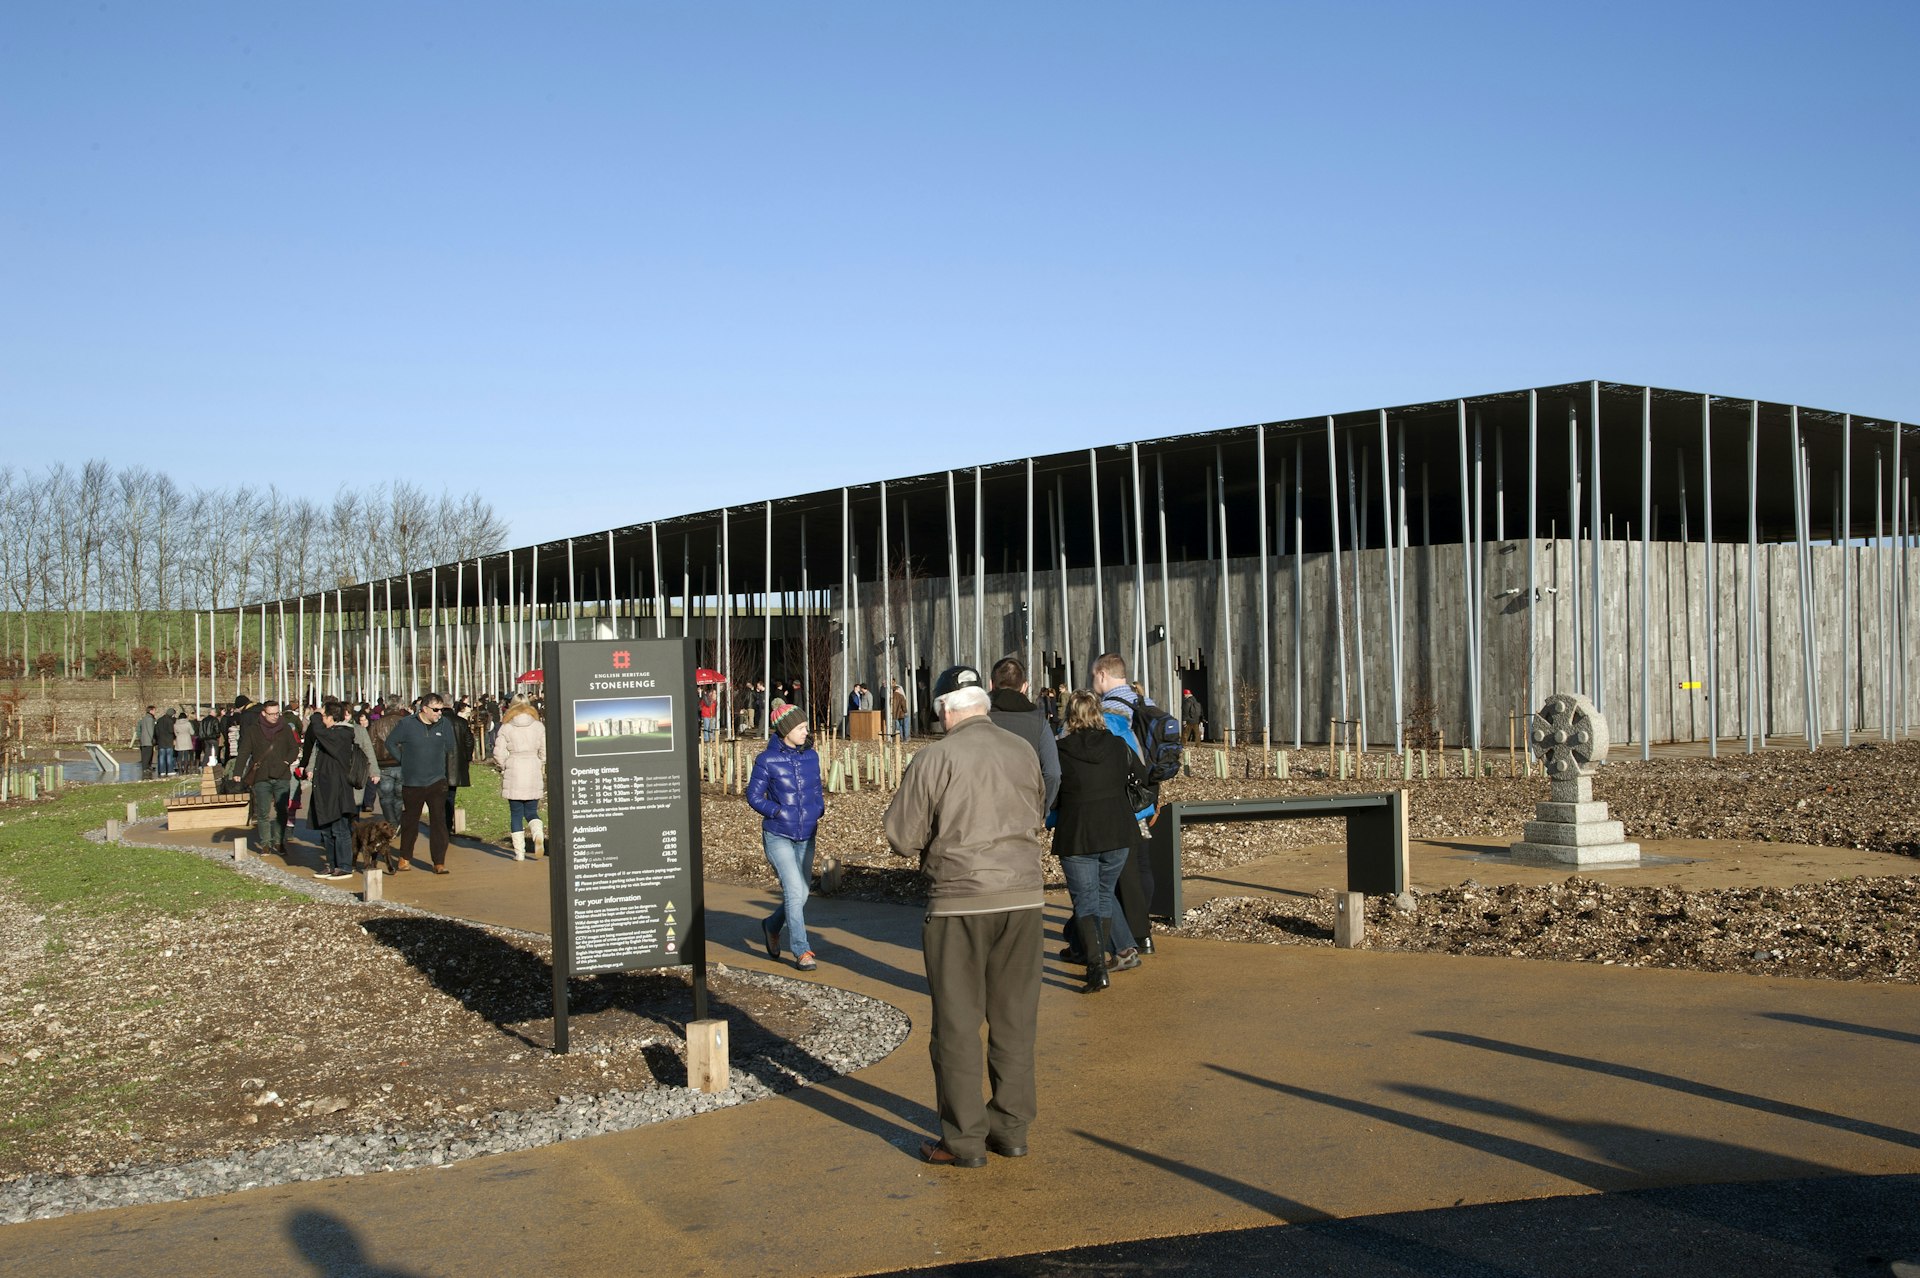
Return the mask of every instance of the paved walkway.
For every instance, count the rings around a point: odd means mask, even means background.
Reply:
[[[1100,997],[1079,996],[1071,971],[1050,959],[1041,1012],[1041,1111],[1030,1157],[977,1171],[929,1170],[911,1152],[934,1124],[915,910],[817,897],[809,912],[826,980],[903,1007],[916,1026],[904,1047],[855,1076],[692,1120],[435,1169],[287,1186],[186,1203],[97,1213],[0,1229],[0,1271],[28,1274],[858,1274],[1153,1237],[1660,1186],[1920,1172],[1920,1113],[1908,1081],[1920,1035],[1920,988],[1175,939]],[[489,922],[543,929],[548,870],[457,844],[450,874],[390,877],[391,896]],[[768,894],[710,884],[712,958],[746,968],[772,967],[748,942]],[[1432,847],[1419,860],[1460,867],[1450,880],[1493,877]],[[1807,852],[1811,879],[1857,854]],[[1305,870],[1247,869],[1248,882]]]

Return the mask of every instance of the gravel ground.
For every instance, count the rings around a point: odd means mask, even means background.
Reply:
[[[1486,887],[1474,882],[1402,899],[1370,898],[1367,907],[1366,944],[1369,948],[1849,980],[1920,983],[1920,876],[1842,879],[1787,887],[1684,891],[1672,888],[1620,886],[1575,876],[1558,885]],[[1314,897],[1217,898],[1187,912],[1176,934],[1273,944],[1333,945],[1333,892]]]
[[[548,938],[476,926],[400,906],[364,906],[345,893],[255,861],[242,867],[314,899],[215,906],[186,919],[107,918],[62,926],[57,961],[47,961],[48,923],[0,895],[0,1067],[10,1072],[10,1100],[43,1119],[0,1148],[0,1223],[376,1170],[431,1165],[599,1134],[745,1102],[856,1070],[894,1049],[911,1029],[904,1013],[871,999],[784,976],[710,966],[710,1015],[728,1019],[733,1087],[713,1096],[687,1090],[683,1027],[691,1015],[691,979],[685,968],[574,979],[571,996],[574,1053],[552,1056]]]

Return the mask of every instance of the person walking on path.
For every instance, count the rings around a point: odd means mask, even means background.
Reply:
[[[364,812],[376,800],[380,775],[380,767],[370,731],[371,720],[365,707],[358,707],[349,712],[349,724],[357,746],[364,758],[363,783],[353,791],[355,813]]]
[[[767,954],[776,961],[780,958],[782,929],[800,971],[814,971],[818,964],[805,926],[804,908],[809,892],[817,826],[825,810],[818,755],[808,742],[810,724],[800,705],[778,706],[767,747],[756,757],[744,794],[748,805],[762,817],[763,849],[780,882],[783,900],[780,907],[762,921],[761,927]]]
[[[1158,818],[1158,785],[1145,785],[1139,792],[1143,806],[1136,814],[1141,816],[1132,853],[1122,871],[1117,891],[1120,904],[1141,953],[1148,955],[1154,953],[1148,910],[1154,891],[1151,857],[1152,821]],[[1125,659],[1113,652],[1099,655],[1091,667],[1092,691],[1098,696],[1108,730],[1125,742],[1134,754],[1145,762],[1146,743],[1140,740],[1134,726],[1135,707],[1152,703],[1128,683]]]
[[[1137,969],[1141,961],[1125,916],[1117,907],[1115,890],[1138,830],[1129,790],[1144,783],[1145,767],[1125,743],[1109,732],[1096,697],[1084,691],[1070,695],[1066,717],[1067,735],[1058,743],[1061,771],[1053,849],[1061,861],[1074,911],[1069,936],[1085,959],[1087,976],[1082,992],[1093,993],[1109,987],[1107,950],[1112,941],[1115,970]]]
[[[989,1150],[1009,1158],[1027,1154],[1028,1129],[1037,1115],[1034,1056],[1042,965],[1043,869],[1039,833],[1044,817],[1044,782],[1033,749],[988,719],[989,696],[983,687],[948,687],[948,671],[936,685],[933,708],[947,735],[915,755],[882,822],[893,853],[917,858],[929,884],[922,942],[932,1005],[930,1047],[941,1135],[920,1145],[921,1159],[936,1166],[982,1168]],[[986,1059],[992,1094],[983,1104],[980,1025],[987,1025]]]
[[[292,773],[302,751],[299,735],[292,725],[283,721],[280,702],[262,702],[256,715],[244,721],[236,752],[242,786],[251,794],[256,830],[255,852],[263,854],[270,851],[285,856],[287,805],[291,790]]]
[[[1008,656],[995,663],[991,670],[990,717],[995,724],[1022,737],[1035,749],[1046,787],[1044,810],[1052,810],[1061,780],[1061,764],[1054,735],[1043,713],[1028,697],[1029,686],[1024,665],[1018,658]]]
[[[905,743],[909,737],[909,705],[907,695],[897,679],[892,684],[889,696],[889,712],[895,737],[898,742]]]
[[[517,701],[509,705],[503,725],[496,736],[493,757],[502,770],[502,795],[508,802],[510,814],[510,841],[516,861],[525,859],[529,839],[535,859],[544,852],[544,833],[539,814],[539,803],[545,791],[546,728],[537,710],[529,702]]]
[[[414,715],[398,722],[387,739],[388,748],[399,763],[401,790],[400,855],[404,864],[410,865],[419,831],[420,813],[424,805],[429,823],[431,858],[435,874],[449,873],[445,863],[449,839],[446,797],[455,751],[454,726],[445,720],[446,703],[438,693],[424,693]]]
[[[1183,688],[1180,709],[1183,740],[1186,744],[1196,744],[1201,741],[1204,718],[1204,711],[1191,689]]]
[[[153,728],[153,742],[155,749],[155,776],[165,778],[175,773],[175,737],[174,728],[178,720],[174,711],[169,707],[155,720]]]
[[[151,779],[154,775],[156,726],[155,707],[149,704],[136,724],[134,741],[139,751],[139,759],[142,779]]]
[[[355,767],[356,760],[363,764],[365,760],[341,702],[328,700],[319,711],[320,727],[310,734],[311,786],[307,822],[317,832],[326,863],[317,877],[333,880],[352,878],[353,868],[351,818],[356,808],[353,782],[356,772],[364,778],[364,769]]]

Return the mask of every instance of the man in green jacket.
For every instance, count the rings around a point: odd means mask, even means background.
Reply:
[[[959,687],[950,670],[936,685],[933,707],[947,735],[915,756],[884,819],[885,836],[896,855],[917,856],[930,884],[922,947],[932,1002],[931,1053],[941,1136],[920,1146],[921,1158],[935,1166],[983,1167],[989,1151],[1011,1158],[1027,1154],[1027,1130],[1037,1111],[1034,1058],[1042,964],[1043,869],[1039,833],[1044,821],[1044,783],[1034,749],[987,718],[989,696],[971,670],[973,684]],[[983,1017],[988,1027],[987,1059],[993,1080],[992,1097],[983,1104],[979,1029]]]

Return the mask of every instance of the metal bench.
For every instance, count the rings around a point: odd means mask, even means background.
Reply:
[[[1169,803],[1163,810],[1149,845],[1154,879],[1152,914],[1177,921],[1184,913],[1182,878],[1180,872],[1183,827],[1188,823],[1312,819],[1339,815],[1346,820],[1347,890],[1372,895],[1398,895],[1409,888],[1409,863],[1405,790],[1388,793]]]

